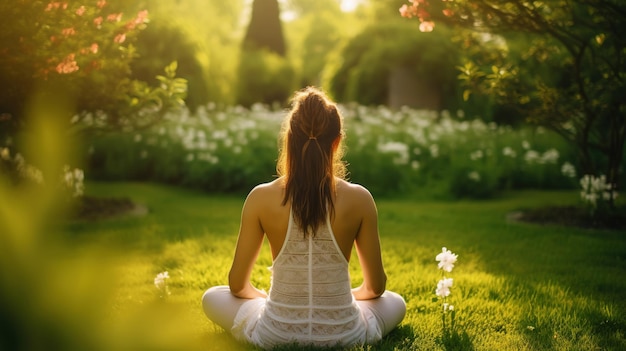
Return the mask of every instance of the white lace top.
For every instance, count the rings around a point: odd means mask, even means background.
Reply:
[[[232,332],[237,339],[249,342],[263,348],[270,348],[277,345],[293,343],[320,346],[350,345],[376,341],[381,338],[381,332],[373,316],[369,310],[362,311],[356,303],[351,292],[351,287],[347,261],[336,243],[328,218],[325,226],[320,226],[315,236],[304,237],[303,231],[295,226],[292,214],[290,213],[288,228],[284,244],[270,269],[272,273],[271,288],[267,299],[259,298],[250,300],[243,305],[236,316]]]

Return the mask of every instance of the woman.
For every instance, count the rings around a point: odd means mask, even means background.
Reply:
[[[238,339],[265,348],[294,343],[319,346],[352,345],[378,341],[400,323],[406,311],[405,302],[400,295],[386,290],[386,275],[382,263],[375,202],[369,192],[363,187],[343,180],[346,171],[342,159],[342,119],[336,106],[319,90],[310,87],[296,93],[291,110],[283,124],[281,149],[277,167],[279,178],[269,183],[259,185],[250,192],[243,207],[239,236],[229,278],[229,285],[210,288],[203,296],[204,313],[214,322],[230,332]],[[273,260],[271,285],[269,295],[250,284],[250,276],[265,236],[269,240]],[[354,244],[363,274],[363,284],[351,289],[348,265]]]

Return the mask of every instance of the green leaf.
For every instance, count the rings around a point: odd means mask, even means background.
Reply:
[[[463,99],[464,101],[468,101],[471,93],[471,90],[467,89],[463,91]]]

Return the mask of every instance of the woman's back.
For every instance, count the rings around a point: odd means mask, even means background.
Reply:
[[[360,229],[364,228],[364,222],[377,220],[375,207],[372,207],[371,195],[363,187],[337,179],[334,216],[330,220],[330,225],[335,239],[345,259],[349,261],[353,245]],[[270,244],[273,258],[276,258],[283,245],[290,217],[290,204],[280,205],[285,191],[280,178],[272,182],[261,185],[254,189],[248,200],[251,206],[259,208],[258,216],[260,223]]]
[[[372,314],[363,314],[353,298],[348,270],[348,262],[335,241],[329,219],[318,228],[315,236],[305,236],[304,231],[295,224],[290,212],[286,234],[282,248],[273,263],[271,288],[264,308],[257,317],[242,313],[241,318],[235,322],[234,333],[242,336],[256,344],[268,347],[293,342],[323,346],[332,346],[338,343],[348,345],[366,342],[368,338],[379,337],[381,333]],[[250,313],[258,313],[257,308],[252,308]],[[252,328],[249,319],[254,320]]]

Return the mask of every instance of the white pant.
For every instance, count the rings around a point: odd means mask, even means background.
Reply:
[[[208,318],[229,332],[232,328],[235,317],[241,305],[250,300],[238,298],[232,295],[228,286],[216,286],[207,290],[204,294],[202,300],[203,309]],[[385,291],[379,298],[368,300],[358,300],[356,301],[362,310],[367,309],[371,311],[375,316],[383,336],[387,334],[397,326],[402,320],[406,312],[406,305],[404,299],[397,293],[390,291]]]

